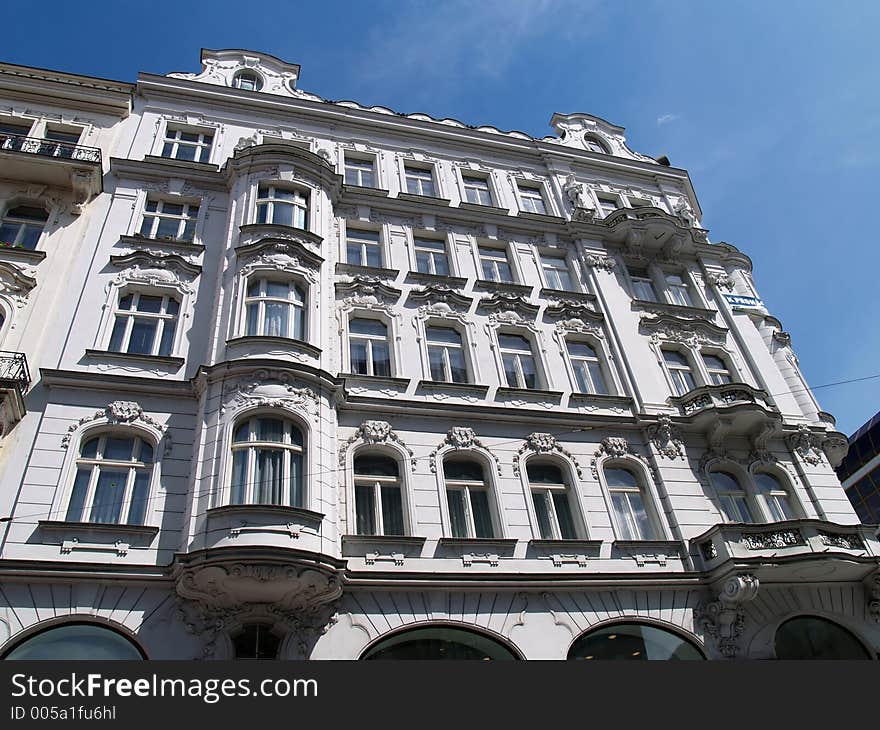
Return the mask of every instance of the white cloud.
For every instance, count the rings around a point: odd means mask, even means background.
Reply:
[[[660,116],[656,119],[656,125],[661,126],[670,123],[679,119],[682,116],[679,114],[667,113]]]

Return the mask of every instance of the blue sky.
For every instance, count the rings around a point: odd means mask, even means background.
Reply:
[[[43,0],[40,13],[6,13],[2,60],[130,81],[140,72],[197,71],[200,47],[258,49],[303,65],[300,87],[332,99],[349,99],[544,135],[552,112],[589,112],[625,127],[630,146],[652,156],[667,154],[673,165],[690,170],[712,240],[733,242],[753,258],[757,285],[768,307],[790,333],[804,373],[813,386],[880,373],[880,327],[871,324],[877,314],[878,235],[869,224],[880,199],[877,170],[880,159],[880,3],[870,0],[832,3],[809,0],[716,2],[663,0],[499,0],[432,2],[381,0],[348,4],[288,2],[255,5],[223,0],[158,4],[124,1],[81,4]],[[880,379],[815,390],[822,407],[837,416],[839,429],[848,434],[880,409]]]

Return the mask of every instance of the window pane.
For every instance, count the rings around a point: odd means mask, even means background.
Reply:
[[[557,466],[553,464],[541,463],[534,463],[530,461],[527,465],[527,471],[528,479],[531,484],[564,484],[565,482],[561,469]]]
[[[354,463],[354,474],[359,475],[398,477],[399,473],[397,463],[393,458],[374,454],[364,454],[355,458]]]
[[[576,539],[577,535],[576,532],[568,494],[565,492],[554,492],[552,497],[560,530],[561,537],[564,539]]]
[[[289,305],[270,301],[265,303],[265,315],[264,336],[288,337],[288,325]]]
[[[99,441],[97,437],[89,440],[81,447],[81,457],[86,458],[95,458],[97,455],[97,449]]]
[[[540,533],[542,539],[553,539],[554,536],[552,528],[550,515],[546,499],[546,492],[533,492],[532,495]]]
[[[107,437],[103,458],[109,460],[130,461],[132,458],[134,440],[130,438],[121,438]]]
[[[261,441],[284,442],[284,437],[285,425],[283,421],[279,419],[263,418],[257,419],[257,440]]]
[[[175,331],[175,324],[173,320],[166,320],[164,323],[163,330],[158,353],[161,356],[167,356],[171,355],[173,346]]]
[[[352,334],[371,335],[384,338],[387,336],[387,328],[384,323],[377,320],[369,319],[355,319],[350,321],[350,331]]]
[[[109,523],[118,523],[125,491],[126,481],[129,471],[120,471],[101,469],[96,488],[90,518],[90,522]]]
[[[519,335],[499,334],[499,343],[502,348],[529,353],[531,352],[529,341],[524,337]]]
[[[85,502],[86,494],[91,473],[91,468],[79,468],[77,472],[66,515],[66,521],[78,522],[83,519],[83,509]]]
[[[366,375],[368,374],[367,355],[367,345],[365,341],[352,339],[350,343],[350,366],[353,373]]]
[[[444,474],[447,480],[451,480],[480,482],[484,482],[483,469],[479,463],[472,461],[444,461]]]
[[[109,350],[113,352],[121,352],[123,347],[123,342],[127,321],[127,317],[123,316],[117,316],[114,325],[109,345]]]
[[[375,517],[375,495],[373,486],[360,485],[356,485],[355,490],[356,515],[357,527],[357,534],[364,535],[374,535],[376,532]]]
[[[246,489],[247,458],[248,452],[245,448],[234,451],[232,472],[231,495],[230,500],[232,504],[243,504],[245,501]],[[244,427],[247,428],[247,423]]]
[[[385,486],[381,487],[382,499],[383,535],[405,535],[403,519],[403,511],[401,489],[395,486]]]
[[[447,377],[444,358],[443,354],[444,352],[443,348],[437,347],[428,347],[429,364],[432,380],[437,381],[446,381]]]
[[[468,375],[463,351],[460,349],[447,349],[451,371],[452,381],[458,383],[464,383],[468,382]]]
[[[609,487],[626,487],[638,489],[638,484],[635,475],[628,470],[617,468],[605,468],[604,471],[606,478]]]
[[[299,507],[303,506],[304,502],[303,497],[303,456],[299,453],[289,453],[288,456],[290,460],[290,506]]]
[[[600,366],[598,362],[588,362],[587,364],[594,388],[594,392],[598,394],[608,394],[608,389]]]
[[[272,223],[277,225],[294,226],[294,206],[289,204],[283,203],[276,201],[273,206],[273,212]]]
[[[381,253],[381,248],[377,245],[366,245],[366,265],[372,267],[381,268],[382,264]]]
[[[470,493],[471,509],[472,508],[475,533],[475,537],[480,538],[490,538],[494,537],[487,491],[483,490],[471,490]]]
[[[529,389],[534,389],[538,387],[537,374],[534,361],[531,356],[520,355],[519,360],[521,368],[522,368],[525,387]]]
[[[152,353],[158,322],[153,319],[134,318],[134,322],[131,331],[127,352],[131,354],[144,354],[148,355]]]
[[[284,492],[283,477],[283,452],[278,449],[257,449],[255,480],[255,502],[259,504],[282,504],[282,496]]]
[[[451,529],[453,537],[468,538],[464,502],[464,491],[455,489],[457,490],[447,490],[447,498],[450,516]]]
[[[128,524],[139,525],[143,524],[146,511],[150,473],[144,470],[137,470],[131,500],[131,504],[129,509]]]
[[[255,336],[259,334],[258,328],[259,306],[257,303],[252,303],[247,305],[247,310],[246,317],[247,321],[246,326],[246,335],[251,336]]]
[[[513,388],[522,386],[520,385],[518,371],[516,366],[517,356],[510,354],[503,354],[503,362],[506,381],[508,386]]]
[[[389,351],[386,342],[372,341],[373,365],[373,374],[379,376],[391,376]]]

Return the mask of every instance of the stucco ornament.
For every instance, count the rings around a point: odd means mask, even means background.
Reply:
[[[695,611],[695,623],[702,626],[706,633],[714,639],[722,656],[726,658],[735,658],[741,650],[739,642],[745,628],[745,616],[742,605],[756,598],[759,587],[758,577],[748,574],[731,576],[723,585],[715,600],[698,607]]]
[[[492,452],[477,438],[473,429],[469,427],[459,426],[454,426],[447,433],[445,437],[429,455],[430,471],[435,474],[437,470],[437,456],[440,450],[445,447],[449,447],[453,450],[479,449],[490,454],[495,462],[498,473],[501,474],[501,469],[500,462],[497,456]]]
[[[875,623],[880,623],[880,570],[869,578],[867,589],[867,602],[868,614]]]
[[[569,174],[564,182],[563,189],[573,209],[573,217],[578,220],[590,220],[594,218],[596,214],[596,210],[588,193],[584,184],[578,182],[573,174]]]
[[[706,277],[706,279],[711,285],[731,291],[734,289],[734,282],[728,273],[724,272],[709,272]]]
[[[689,227],[693,227],[697,226],[697,219],[686,199],[682,197],[677,200],[673,209],[675,215]]]
[[[73,433],[83,426],[96,421],[103,420],[110,424],[132,424],[141,423],[150,427],[161,434],[165,443],[165,455],[170,451],[172,444],[167,426],[158,422],[150,416],[144,413],[143,409],[137,402],[129,401],[113,401],[102,410],[97,411],[93,414],[82,418],[76,423],[69,427],[61,442],[61,448],[68,449]]]
[[[525,441],[518,450],[514,459],[513,469],[515,476],[519,476],[521,471],[521,462],[523,455],[527,452],[531,452],[539,454],[544,454],[556,452],[565,456],[574,464],[578,477],[582,477],[582,471],[579,463],[574,455],[557,441],[556,437],[549,433],[541,432],[533,432],[527,436]]]
[[[679,457],[684,457],[684,445],[673,425],[671,419],[668,415],[661,415],[658,419],[657,423],[648,426],[647,430],[648,436],[653,444],[661,454],[670,459],[675,459]]]
[[[801,457],[803,461],[810,465],[816,466],[822,463],[822,454],[821,450],[822,440],[821,436],[811,431],[810,427],[805,424],[801,424],[796,432],[789,435],[788,440],[788,444],[791,449]]]
[[[225,413],[228,408],[237,409],[248,406],[255,406],[271,408],[284,408],[288,410],[316,415],[320,406],[320,398],[311,388],[301,387],[286,373],[278,371],[258,370],[251,376],[224,387],[224,400],[220,413]]]
[[[365,420],[358,428],[340,447],[338,457],[340,466],[344,466],[347,452],[352,445],[359,440],[366,444],[382,444],[390,441],[404,449],[409,454],[412,471],[416,470],[416,461],[413,452],[395,432],[388,422],[380,420]]]
[[[610,273],[612,273],[617,264],[613,257],[599,254],[588,254],[584,259],[584,264],[590,267],[602,269]]]

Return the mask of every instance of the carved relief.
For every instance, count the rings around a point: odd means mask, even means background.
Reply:
[[[6,262],[0,262],[0,291],[8,297],[19,308],[24,307],[31,291],[36,285],[36,279],[26,273],[13,264]]]
[[[584,257],[584,262],[586,266],[590,267],[603,269],[609,273],[612,273],[616,265],[616,261],[613,257],[599,254],[589,254]]]
[[[522,296],[500,292],[496,292],[491,295],[480,300],[479,308],[490,313],[490,321],[507,323],[534,322],[540,307],[530,303]]]
[[[627,439],[623,437],[605,437],[591,459],[591,472],[595,479],[598,479],[598,461],[603,457],[621,458],[630,457],[636,458],[646,465],[653,473],[653,468],[646,461],[644,457],[636,452],[629,443]]]
[[[533,432],[527,436],[525,441],[518,450],[515,456],[513,465],[514,475],[519,477],[521,469],[521,460],[524,454],[529,451],[538,454],[559,453],[565,456],[574,464],[578,478],[582,477],[582,471],[579,463],[576,457],[558,442],[556,438],[551,433],[537,432]]]
[[[169,453],[173,445],[167,425],[160,423],[145,413],[143,409],[137,402],[129,401],[113,401],[102,410],[97,411],[92,415],[81,418],[77,423],[70,426],[61,441],[61,449],[67,449],[74,433],[83,426],[96,421],[103,420],[108,424],[143,424],[159,432],[165,443],[165,456]]]
[[[655,448],[663,455],[670,459],[675,459],[679,457],[684,458],[685,454],[684,445],[673,425],[671,419],[668,415],[661,415],[658,419],[657,423],[649,425],[647,429],[648,436]]]
[[[708,635],[714,639],[722,656],[729,658],[735,658],[741,650],[739,642],[745,628],[745,616],[742,605],[756,598],[759,587],[759,581],[754,575],[745,574],[730,577],[724,584],[716,599],[695,609],[695,623],[702,626]]]
[[[285,408],[292,411],[305,413],[316,416],[320,405],[320,398],[311,388],[299,386],[287,373],[267,370],[259,370],[252,375],[235,383],[224,386],[223,404],[220,411],[222,415],[229,407],[237,410],[246,406],[273,408]]]
[[[487,448],[480,440],[476,438],[474,430],[472,428],[460,426],[455,426],[448,431],[444,439],[431,453],[429,457],[430,469],[431,473],[436,473],[437,469],[436,458],[439,451],[447,446],[454,450],[470,449],[476,447],[492,455],[495,462],[498,473],[501,474],[501,468],[500,461],[497,455]]]
[[[366,444],[382,444],[390,441],[404,449],[409,456],[412,470],[416,470],[416,459],[413,452],[395,432],[389,422],[378,420],[366,420],[358,428],[339,448],[338,462],[340,466],[344,466],[347,452],[352,445],[359,440]]]
[[[810,465],[815,466],[821,464],[823,459],[821,448],[823,439],[820,435],[812,432],[809,426],[805,424],[801,424],[796,432],[789,435],[787,440],[788,444],[792,451],[799,455],[803,461]]]
[[[572,207],[573,212],[572,216],[574,220],[578,220],[589,221],[594,219],[596,215],[596,209],[591,197],[588,193],[584,184],[577,182],[576,178],[573,174],[569,174],[566,178],[563,189]]]

